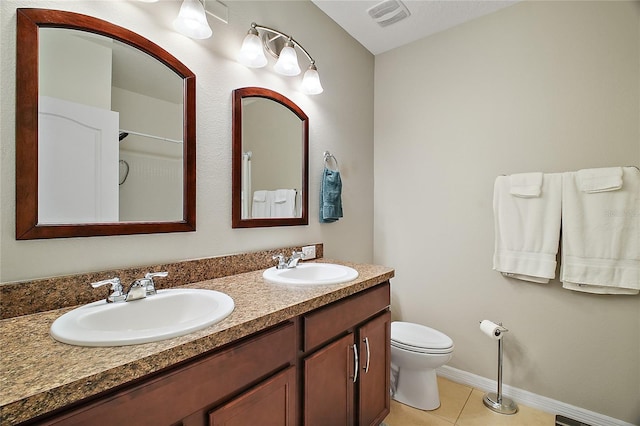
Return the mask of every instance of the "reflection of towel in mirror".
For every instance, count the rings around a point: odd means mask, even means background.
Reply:
[[[295,217],[295,208],[296,190],[292,189],[279,189],[274,191],[273,192],[273,203],[271,209],[271,217],[278,218],[288,218]]]
[[[268,191],[263,190],[259,190],[254,192],[253,198],[252,209],[252,218],[266,218],[270,217],[270,203],[268,199]]]
[[[320,193],[320,223],[327,223],[334,222],[343,216],[341,197],[342,185],[341,179],[339,171],[331,170],[327,168],[324,168]]]

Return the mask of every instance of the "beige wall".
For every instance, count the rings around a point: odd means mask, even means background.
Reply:
[[[310,2],[244,1],[229,1],[229,25],[209,17],[214,37],[203,41],[189,39],[173,31],[171,24],[180,7],[180,1],[162,1],[152,4],[135,1],[70,1],[2,0],[0,4],[1,63],[0,168],[0,282],[6,282],[112,268],[150,264],[324,241],[326,257],[370,263],[373,253],[373,83],[374,57]],[[22,241],[15,241],[15,40],[17,7],[41,7],[68,10],[98,17],[132,30],[150,39],[176,56],[197,75],[197,231],[192,233]],[[310,118],[310,218],[308,226],[233,230],[231,226],[231,91],[244,86],[259,86],[278,91],[298,104]],[[272,71],[273,62],[265,69],[251,70],[236,62],[235,56],[252,21],[275,28],[292,35],[315,57],[325,91],[320,96],[306,96],[297,90],[302,78],[286,78]],[[319,184],[324,150],[329,150],[339,159],[343,176],[345,217],[336,223],[321,225],[318,220]],[[300,53],[301,66],[307,65]]]
[[[496,344],[479,332],[478,320],[502,321],[511,331],[505,339],[504,383],[638,425],[640,418],[640,297],[596,296],[563,290],[558,280],[545,285],[507,279],[492,270],[493,236],[492,193],[496,175],[533,171],[557,172],[616,165],[640,165],[639,97],[639,2],[525,2],[381,55],[375,60],[375,156],[374,261],[397,268],[392,285],[392,308],[395,318],[426,324],[447,333],[457,345],[450,366],[489,378],[496,379]]]
[[[39,76],[39,94],[104,109],[110,109],[111,103],[112,57],[112,48],[77,37],[71,37],[69,33],[54,29],[46,29],[40,33],[39,66],[44,70]]]

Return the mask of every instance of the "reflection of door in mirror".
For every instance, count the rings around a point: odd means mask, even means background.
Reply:
[[[283,105],[272,100],[258,97],[247,97],[243,99],[242,112],[243,180],[242,182],[243,219],[254,218],[299,218],[302,214],[301,203],[303,147],[301,140],[303,129],[302,122],[293,112]]]
[[[40,28],[39,33],[39,94],[38,223],[49,224],[169,221],[183,220],[183,82],[181,77],[149,55],[125,44],[103,36],[76,30],[57,28]],[[98,117],[111,117],[106,131]],[[127,176],[119,176],[120,164],[126,164]]]
[[[118,145],[112,141],[118,137],[118,114],[109,110],[94,107],[47,96],[39,96],[39,138],[38,161],[40,165],[38,175],[38,222],[44,224],[113,222],[118,222],[118,189],[112,183],[117,179]]]

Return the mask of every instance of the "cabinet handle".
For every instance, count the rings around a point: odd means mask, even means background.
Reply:
[[[359,366],[358,354],[357,345],[353,343],[352,347],[354,352],[354,375],[353,380],[354,384],[357,381]]]
[[[365,344],[367,355],[366,361],[366,365],[363,368],[366,374],[368,372],[370,361],[370,349],[369,344],[368,337],[365,337],[363,340]]]

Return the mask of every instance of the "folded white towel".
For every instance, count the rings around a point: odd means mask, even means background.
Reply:
[[[585,169],[577,171],[577,183],[580,190],[588,193],[603,192],[621,189],[623,182],[623,172],[622,167],[611,167],[609,168]]]
[[[292,190],[280,189],[274,191],[274,203],[283,203],[287,202],[288,198],[289,195]]]
[[[273,203],[271,209],[271,217],[286,218],[295,217],[295,207],[296,191],[293,189],[280,189],[273,191]]]
[[[582,192],[580,171],[563,174],[562,241],[561,279],[564,288],[579,291],[602,294],[638,294],[640,290],[640,171],[633,167],[624,167],[623,172],[623,183],[621,189],[602,192]]]
[[[535,172],[531,173],[524,173],[511,175],[509,176],[510,184],[510,193],[515,196],[528,198],[531,197],[539,197],[541,193],[543,177],[543,173],[539,172]]]
[[[252,209],[251,213],[253,218],[266,218],[271,217],[271,213],[270,196],[269,191],[263,190],[259,190],[254,192],[253,197]]]
[[[511,196],[511,181],[509,177],[503,176],[497,178],[494,187],[494,199],[495,251],[493,259],[493,269],[501,272],[507,276],[523,280],[541,283],[546,283],[555,277],[556,259],[560,235],[562,174],[544,174],[540,196],[529,198]]]

